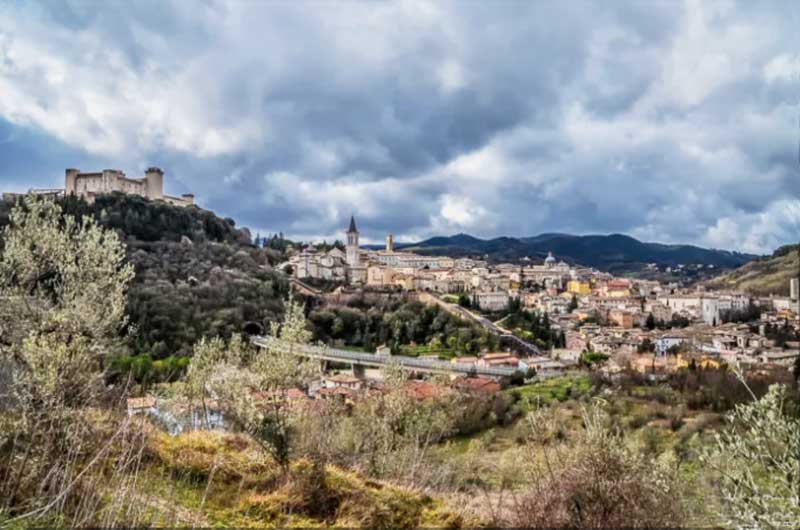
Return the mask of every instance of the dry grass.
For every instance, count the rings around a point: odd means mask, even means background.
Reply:
[[[218,524],[246,527],[316,527],[327,526],[384,528],[459,527],[465,524],[461,517],[445,507],[441,501],[421,492],[379,481],[367,480],[355,473],[332,466],[321,466],[304,459],[292,462],[288,474],[284,475],[244,437],[220,432],[195,432],[173,437],[154,432],[151,438],[146,477],[152,491],[168,492],[173,500],[172,512],[157,521],[175,524]],[[160,506],[153,504],[154,512]]]

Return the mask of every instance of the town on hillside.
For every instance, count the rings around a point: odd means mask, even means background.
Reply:
[[[402,293],[439,306],[461,318],[474,321],[500,336],[515,336],[519,341],[504,341],[505,351],[483,351],[477,356],[451,358],[450,362],[465,366],[503,366],[527,372],[529,368],[539,369],[540,375],[573,369],[582,362],[610,374],[629,369],[655,377],[690,366],[718,366],[722,363],[745,366],[792,366],[800,353],[800,343],[796,339],[800,330],[800,290],[797,277],[790,280],[790,296],[752,296],[744,292],[708,290],[701,284],[686,286],[643,279],[615,277],[608,273],[559,261],[551,252],[541,264],[489,263],[482,259],[423,255],[394,249],[392,233],[387,235],[383,250],[361,249],[356,221],[351,217],[344,250],[336,246],[323,250],[307,244],[291,250],[289,260],[280,266],[295,277],[294,287],[304,293],[334,300],[360,293]],[[551,333],[559,337],[549,348],[538,347],[534,336],[519,321],[514,312],[534,313],[548,320]],[[337,286],[330,292],[322,292],[312,285]]]

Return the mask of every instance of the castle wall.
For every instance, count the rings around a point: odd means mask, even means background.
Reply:
[[[98,194],[117,192],[144,197],[153,200],[161,200],[173,205],[182,207],[194,204],[194,194],[185,194],[180,197],[174,197],[163,195],[163,172],[160,168],[150,167],[143,178],[129,178],[121,170],[108,169],[95,173],[81,173],[76,169],[66,169],[65,174],[65,184],[64,193],[68,195],[74,194],[82,197],[91,203]]]

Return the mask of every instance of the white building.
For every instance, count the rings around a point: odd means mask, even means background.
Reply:
[[[474,296],[475,303],[481,310],[488,311],[499,311],[507,309],[510,302],[510,297],[508,293],[504,291],[485,291],[481,292],[476,292]]]

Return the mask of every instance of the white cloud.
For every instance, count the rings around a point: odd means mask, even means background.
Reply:
[[[7,4],[0,7],[0,124],[32,130],[86,153],[83,160],[107,167],[109,163],[133,173],[150,164],[163,165],[204,203],[244,223],[296,235],[337,234],[351,212],[360,216],[365,238],[379,239],[389,229],[402,239],[466,230],[479,236],[536,234],[545,231],[624,232],[648,239],[763,251],[797,237],[796,127],[799,56],[791,51],[799,7],[732,2],[608,3],[588,9],[580,4],[519,4],[403,1],[309,6],[303,3],[206,2],[195,4],[175,0],[157,3],[51,5]],[[31,149],[48,161],[43,146],[2,143],[2,158],[24,157]],[[56,160],[55,167],[73,166],[71,160]]]

